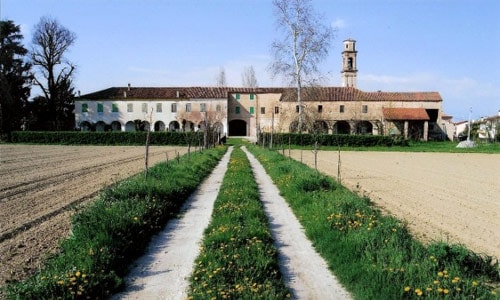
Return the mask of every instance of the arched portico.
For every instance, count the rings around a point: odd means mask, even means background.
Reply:
[[[351,127],[348,121],[338,121],[334,124],[333,129],[333,133],[336,134],[350,134],[351,132]]]

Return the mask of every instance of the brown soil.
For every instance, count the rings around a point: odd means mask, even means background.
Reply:
[[[92,200],[102,188],[124,178],[143,171],[145,167],[144,157],[145,147],[119,146],[52,146],[30,145],[0,145],[0,288],[9,280],[22,279],[39,268],[48,254],[55,251],[60,240],[68,235],[70,230],[70,217],[75,208]],[[178,153],[183,154],[188,150],[184,147],[151,146],[149,150],[149,165],[169,159],[174,159]]]
[[[341,178],[342,184],[359,193],[367,196],[380,208],[406,222],[414,235],[424,242],[439,241],[463,244],[474,252],[500,258],[500,155],[496,154],[417,153],[385,152],[341,152]],[[320,171],[336,178],[338,173],[338,152],[319,151],[317,164]],[[310,151],[302,151],[302,161],[314,168],[314,154]],[[300,160],[301,151],[297,150],[290,153],[293,158]]]

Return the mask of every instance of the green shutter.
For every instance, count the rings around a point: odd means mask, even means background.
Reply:
[[[240,100],[240,95],[238,92],[235,96],[236,100]]]
[[[87,113],[88,111],[88,105],[87,103],[83,103],[82,106],[81,112],[83,113]]]
[[[118,108],[118,104],[114,103],[112,103],[112,112],[118,112],[119,111]]]
[[[250,94],[250,100],[254,100],[254,94]]]
[[[98,103],[97,106],[97,112],[99,113],[103,113],[103,105],[102,103]]]
[[[254,114],[254,108],[252,105],[250,108],[250,114]]]
[[[238,106],[236,107],[235,108],[235,112],[236,114],[240,114],[240,107]]]

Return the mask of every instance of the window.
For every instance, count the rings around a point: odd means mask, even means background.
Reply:
[[[238,106],[235,107],[235,112],[236,114],[240,114],[240,107]]]
[[[260,112],[261,114],[265,114],[265,107],[261,107]]]
[[[115,113],[119,112],[118,104],[116,103],[112,103],[112,112]]]
[[[254,94],[250,94],[250,100],[254,100]]]
[[[250,114],[254,114],[255,112],[255,110],[253,106],[251,106],[250,109]]]
[[[157,103],[156,106],[156,111],[157,113],[161,113],[162,111],[162,103]]]
[[[142,103],[142,111],[143,113],[147,113],[148,111],[148,104],[146,103]]]
[[[296,113],[299,113],[300,111],[300,109],[299,105],[296,105]]]
[[[222,105],[218,104],[216,106],[216,111],[219,112],[221,111],[221,106]]]
[[[103,105],[102,103],[98,103],[97,106],[97,112],[99,113],[103,113]]]
[[[185,111],[187,112],[191,112],[191,103],[186,103],[185,107]]]
[[[277,106],[275,107],[274,108],[274,112],[275,114],[279,114],[279,107]]]
[[[172,103],[171,106],[171,112],[173,113],[177,112],[177,104],[176,103]]]
[[[322,105],[318,105],[318,113],[322,113],[323,109],[323,106]]]
[[[131,113],[132,111],[133,113],[133,104],[132,103],[128,103],[127,106],[127,112]]]
[[[340,110],[339,111],[340,113],[344,113],[345,110],[344,105],[340,105]]]
[[[367,113],[368,112],[368,108],[367,105],[363,105],[362,108],[362,113]]]
[[[200,103],[200,112],[206,112],[206,103]]]
[[[235,93],[235,98],[236,100],[240,100],[240,95],[238,92],[236,95]]]
[[[86,103],[82,103],[81,110],[82,113],[87,113],[88,111],[88,104]]]

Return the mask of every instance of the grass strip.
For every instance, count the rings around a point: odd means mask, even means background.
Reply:
[[[477,143],[476,147],[472,148],[457,148],[458,142],[444,141],[430,141],[426,142],[410,141],[407,146],[400,146],[396,145],[388,146],[383,145],[365,146],[342,146],[339,148],[343,151],[368,151],[391,152],[431,152],[454,153],[473,153],[496,154],[500,154],[500,143]],[[274,145],[275,148],[284,151],[288,151],[288,149],[294,149],[313,150],[315,145],[304,145],[306,146],[295,145]],[[320,145],[320,150],[329,150],[334,151],[338,150],[339,146],[332,146]]]
[[[338,184],[330,177],[321,174],[301,163],[281,155],[277,152],[250,146],[248,148],[261,162],[298,218],[316,249],[328,263],[330,268],[356,299],[416,299],[422,297],[429,299],[498,299],[500,292],[500,270],[498,262],[489,257],[480,256],[462,246],[438,242],[425,246],[413,238],[405,225],[393,217],[384,215],[365,198],[361,198]]]
[[[219,194],[215,202],[211,222],[206,230],[200,253],[195,262],[195,268],[190,278],[191,284],[188,294],[190,299],[285,299],[291,296],[290,292],[286,289],[279,267],[277,250],[274,245],[269,228],[269,224],[259,197],[259,192],[247,157],[240,148],[236,148],[231,155],[229,166],[224,178]]]
[[[11,299],[103,299],[120,289],[123,285],[123,278],[128,271],[128,265],[143,253],[152,236],[162,229],[170,218],[175,217],[184,202],[200,183],[213,169],[226,151],[227,147],[220,147],[183,156],[178,160],[158,164],[150,169],[146,180],[143,173],[117,183],[101,192],[96,200],[76,213],[72,220],[72,232],[69,238],[62,241],[59,252],[48,259],[43,269],[32,277],[24,281],[11,283],[6,286],[7,295]]]

